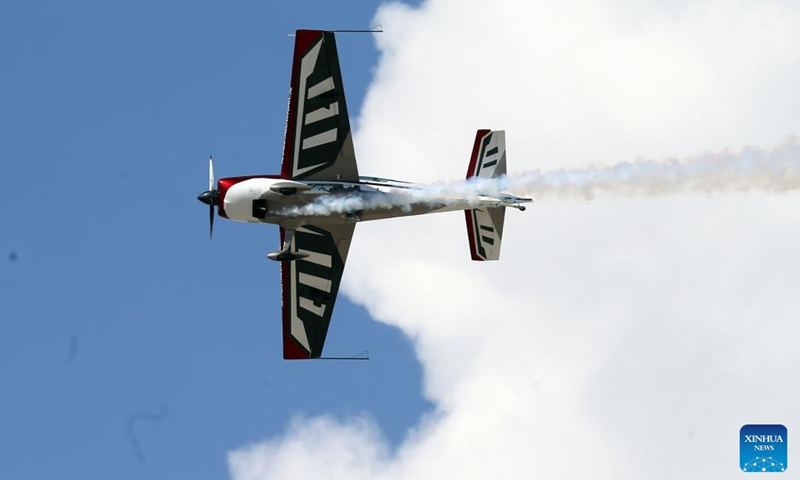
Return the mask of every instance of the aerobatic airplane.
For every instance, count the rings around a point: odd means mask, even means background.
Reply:
[[[449,194],[416,202],[415,196],[424,186],[408,182],[360,176],[357,168],[334,32],[300,29],[296,33],[281,175],[257,175],[223,178],[214,185],[213,162],[209,158],[209,189],[197,197],[209,207],[209,229],[213,232],[214,206],[221,217],[242,222],[275,224],[280,227],[281,250],[266,255],[269,259],[281,262],[284,359],[320,358],[322,352],[355,226],[359,222],[395,217],[461,210],[465,212],[472,260],[498,260],[506,206],[525,210],[521,204],[532,200],[511,195],[468,197]],[[466,177],[495,177],[506,174],[505,136],[503,131],[478,130]],[[359,208],[349,210],[312,208],[332,199],[353,200]],[[408,197],[406,204],[395,200]]]

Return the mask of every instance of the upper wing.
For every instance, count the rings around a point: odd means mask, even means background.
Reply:
[[[334,33],[314,30],[297,30],[296,35],[283,156],[281,178],[292,179],[358,181],[358,174]]]
[[[308,254],[306,258],[281,263],[282,276],[283,331],[284,359],[317,358],[321,355],[343,272],[355,224],[327,225],[323,227],[308,225],[296,229],[290,250]],[[281,244],[286,231],[281,227]]]

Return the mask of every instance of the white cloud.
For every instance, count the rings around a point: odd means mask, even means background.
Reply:
[[[294,478],[298,476],[305,478],[317,477],[324,472],[324,478],[353,480],[374,478],[384,466],[387,455],[378,431],[369,420],[357,418],[343,424],[327,417],[322,416],[311,419],[294,418],[288,428],[288,434],[279,440],[251,446],[229,454],[229,463],[233,477],[242,480],[255,480],[265,478]],[[314,454],[309,456],[310,450]]]
[[[235,479],[285,478],[312,474],[345,478],[587,478],[726,478],[738,474],[738,429],[745,423],[773,422],[800,426],[800,388],[791,376],[800,366],[799,336],[800,286],[800,194],[729,193],[711,197],[689,193],[659,199],[599,197],[593,203],[544,199],[524,212],[508,211],[501,261],[483,264],[469,261],[463,215],[452,214],[361,224],[355,237],[345,277],[344,293],[366,306],[376,320],[397,325],[413,339],[424,370],[424,393],[437,407],[393,454],[375,425],[365,420],[318,418],[295,421],[285,436],[231,453],[231,470]],[[681,157],[749,145],[773,148],[800,126],[800,5],[796,2],[695,1],[691,2],[625,2],[620,0],[547,2],[433,0],[416,10],[396,3],[384,6],[377,15],[387,32],[377,37],[382,57],[362,113],[355,139],[362,173],[424,181],[462,178],[476,128],[506,129],[510,173],[648,158]]]

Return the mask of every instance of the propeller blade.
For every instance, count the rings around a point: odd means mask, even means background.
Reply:
[[[214,206],[218,204],[218,192],[214,187],[213,158],[209,156],[209,189],[197,196],[198,200],[205,204],[209,205],[209,239],[213,239]]]
[[[209,185],[208,190],[210,191],[214,189],[214,180],[213,163],[213,159],[211,155],[209,157]]]
[[[213,236],[214,213],[214,208],[213,204],[209,206],[209,239],[212,240]]]

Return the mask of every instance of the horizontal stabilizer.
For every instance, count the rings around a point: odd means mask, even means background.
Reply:
[[[467,229],[472,259],[478,261],[499,260],[505,211],[505,207],[482,207],[473,209],[465,210]]]
[[[465,210],[468,237],[472,259],[478,261],[499,260],[505,212],[505,207],[483,207]],[[506,157],[505,132],[501,130],[496,131],[485,129],[477,130],[466,178],[478,177],[483,178],[493,178],[506,174]]]
[[[466,178],[478,177],[485,178],[491,178],[501,176],[506,174],[506,160],[505,131],[494,131],[483,129],[477,132],[469,165]]]

